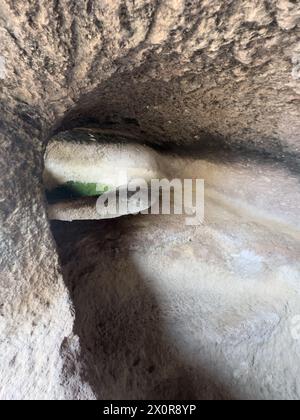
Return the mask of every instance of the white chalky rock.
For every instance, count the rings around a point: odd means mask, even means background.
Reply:
[[[49,143],[45,155],[44,183],[47,191],[54,191],[58,188],[65,187],[75,190],[78,199],[63,199],[48,206],[48,215],[50,219],[66,221],[96,219],[107,219],[140,212],[150,207],[146,192],[142,193],[135,200],[133,192],[125,198],[125,191],[128,185],[136,180],[144,181],[145,187],[154,179],[159,179],[163,176],[159,163],[159,155],[152,149],[140,144],[113,142],[96,142],[95,137],[82,132],[79,137],[69,132],[55,138]],[[97,205],[97,196],[104,194],[106,198],[113,200],[116,190],[124,191],[121,195],[123,201],[115,212]]]
[[[80,143],[76,141],[63,141],[59,138],[51,141],[46,151],[45,160],[45,164],[44,181],[46,188],[50,190],[58,186],[71,181],[86,183],[96,183],[110,186],[116,188],[126,185],[131,179],[141,178],[150,181],[154,178],[159,178],[161,173],[156,152],[146,146],[135,144],[109,143],[97,143],[92,141]]]

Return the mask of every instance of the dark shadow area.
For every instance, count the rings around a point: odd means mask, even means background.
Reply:
[[[205,158],[216,162],[227,163],[264,163],[281,166],[287,170],[293,175],[300,176],[300,157],[299,153],[284,146],[279,139],[263,136],[255,131],[254,127],[248,130],[244,138],[231,138],[221,133],[200,129],[202,123],[192,124],[189,115],[178,111],[185,108],[190,96],[183,92],[177,79],[169,83],[156,80],[145,81],[137,69],[134,73],[127,73],[117,74],[94,90],[80,99],[77,106],[71,109],[53,129],[52,135],[65,131],[84,127],[93,130],[100,130],[99,138],[103,137],[103,141],[113,141],[117,138],[121,141],[143,144],[149,146],[162,153],[172,153],[178,156],[189,158]],[[250,134],[260,139],[259,143],[253,143],[246,138]]]
[[[52,222],[52,230],[57,243],[62,266],[64,280],[69,290],[75,309],[75,320],[74,333],[79,336],[81,345],[81,360],[86,369],[82,374],[82,379],[90,384],[98,399],[109,399],[202,400],[223,400],[234,399],[219,380],[211,375],[205,367],[190,366],[176,350],[164,328],[164,315],[151,285],[151,278],[140,272],[134,261],[134,237],[139,233],[134,231],[134,220],[126,217],[121,219],[102,222],[76,222],[70,223]]]
[[[295,154],[283,153],[281,155],[275,156],[271,153],[254,150],[230,147],[220,139],[217,141],[212,140],[207,145],[191,145],[184,148],[180,148],[171,144],[165,145],[161,148],[161,152],[167,154],[171,154],[189,159],[204,159],[214,163],[230,164],[255,165],[266,165],[286,169],[291,175],[299,177],[300,175],[300,156],[296,156]]]

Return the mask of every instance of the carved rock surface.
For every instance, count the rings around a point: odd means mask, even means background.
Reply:
[[[6,399],[145,398],[150,397],[193,398],[299,398],[299,343],[291,335],[290,324],[300,312],[299,297],[299,242],[297,220],[299,212],[300,60],[300,6],[298,1],[278,0],[163,0],[102,0],[0,0],[0,157],[1,171],[0,204],[1,211],[0,256],[1,273],[0,286],[0,397]],[[51,133],[76,126],[100,126],[117,130],[127,127],[129,134],[155,146],[198,157],[210,150],[219,152],[206,165],[222,162],[232,183],[224,185],[223,171],[214,171],[210,181],[216,193],[227,193],[240,204],[251,197],[256,209],[269,210],[279,223],[259,230],[260,221],[249,221],[249,214],[230,218],[233,229],[226,237],[236,241],[230,255],[219,248],[224,238],[221,228],[213,220],[214,231],[200,235],[197,250],[185,246],[176,251],[171,247],[191,239],[185,228],[179,233],[170,221],[160,256],[174,251],[168,265],[161,258],[152,279],[159,279],[159,272],[166,273],[162,289],[173,283],[173,290],[179,290],[175,274],[166,270],[177,255],[183,265],[203,249],[202,259],[217,257],[209,267],[194,266],[193,278],[215,279],[199,296],[191,292],[170,294],[151,293],[151,270],[142,276],[146,283],[140,284],[138,270],[145,247],[157,247],[162,239],[163,222],[143,240],[137,245],[133,234],[130,257],[122,254],[118,260],[118,225],[108,230],[106,248],[86,227],[74,226],[76,239],[55,231],[61,260],[47,220],[42,180],[44,150]],[[257,277],[255,293],[242,283],[235,287],[235,281],[243,281],[242,269],[247,280]],[[124,288],[124,279],[114,275],[114,271],[131,273],[129,285]],[[101,290],[103,266],[108,270],[102,297],[92,292]],[[221,299],[228,285],[232,293],[219,312]],[[154,352],[152,362],[150,349],[158,343],[159,337],[163,337],[161,351]],[[240,222],[248,239],[245,250],[238,228]],[[86,281],[81,294],[77,294],[77,279]],[[153,268],[158,260],[153,253],[146,267]],[[235,277],[226,276],[224,265],[228,264]],[[105,256],[97,269],[95,262],[103,250]],[[84,325],[84,307],[89,307],[88,323]],[[234,157],[226,158],[223,149],[235,151]],[[178,339],[176,354],[170,359],[172,346]],[[96,377],[89,373],[94,362],[98,369]],[[236,309],[244,291],[249,297]],[[110,283],[121,295],[105,289]],[[68,247],[73,243],[73,256],[65,252]],[[268,276],[259,277],[256,266],[260,274],[269,269]],[[205,248],[206,234],[212,239]],[[219,207],[215,195],[210,202]],[[216,212],[219,218],[229,209]],[[248,248],[251,239],[256,251]],[[136,327],[135,318],[138,314],[141,319]],[[207,288],[215,284],[214,294]],[[263,239],[269,237],[269,249]],[[269,280],[263,286],[259,278]],[[83,292],[90,281],[92,287]]]

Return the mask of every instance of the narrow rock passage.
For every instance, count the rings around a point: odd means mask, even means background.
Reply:
[[[300,396],[300,271],[299,267],[300,161],[300,2],[296,0],[27,0],[0,0],[0,399],[42,400],[135,398],[246,398],[299,400]],[[161,169],[168,179],[205,179],[205,221],[200,226],[186,226],[184,216],[139,215],[111,220],[95,220],[94,193],[105,192],[109,184],[95,185],[94,178],[77,180],[62,177],[63,184],[56,193],[70,194],[69,199],[79,199],[66,209],[60,203],[50,202],[52,215],[45,196],[44,153],[51,136],[82,127],[88,137],[122,137],[126,126],[126,144],[139,142],[159,152]]]
[[[74,338],[69,338],[68,346],[75,346],[78,335],[85,375],[82,379],[89,384],[95,398],[146,399],[239,399],[284,398],[287,393],[294,399],[299,390],[281,380],[285,372],[293,369],[300,373],[292,361],[299,359],[298,344],[291,335],[292,321],[299,308],[300,236],[297,209],[293,212],[291,203],[300,196],[299,180],[282,176],[285,170],[275,162],[258,163],[246,157],[238,160],[226,155],[189,158],[164,153],[158,156],[168,178],[203,178],[206,184],[205,199],[205,223],[196,227],[187,227],[183,215],[137,215],[109,221],[93,221],[66,223],[51,222],[61,259],[64,279],[74,302],[75,316]],[[288,349],[289,357],[282,360],[282,349]],[[273,193],[269,196],[270,180],[275,178],[278,182],[271,185]],[[245,185],[242,191],[237,185]]]

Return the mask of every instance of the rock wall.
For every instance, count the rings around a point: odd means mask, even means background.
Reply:
[[[50,133],[59,128],[87,124],[97,124],[120,127],[125,123],[150,143],[165,147],[176,145],[179,150],[228,147],[253,151],[261,156],[268,155],[297,172],[299,162],[300,104],[300,7],[298,2],[285,0],[218,0],[189,1],[177,0],[107,0],[103,1],[83,0],[0,0],[0,100],[1,186],[0,190],[1,222],[0,282],[1,378],[0,397],[5,398],[94,398],[90,386],[80,379],[79,345],[73,337],[73,312],[71,300],[61,273],[56,250],[46,216],[42,185],[43,153]]]

